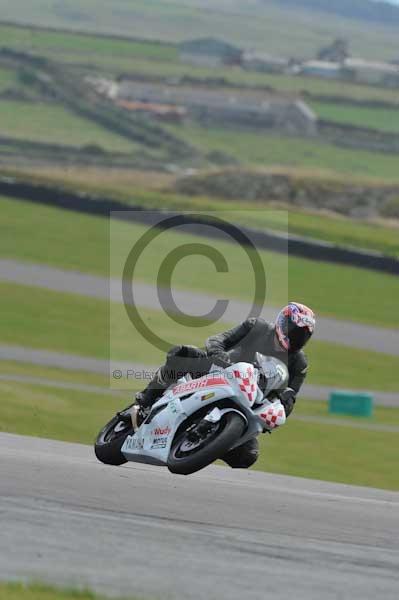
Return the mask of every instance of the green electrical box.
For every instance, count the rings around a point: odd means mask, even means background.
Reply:
[[[345,391],[335,391],[330,394],[329,403],[329,413],[366,417],[371,417],[373,412],[373,396],[369,393]]]

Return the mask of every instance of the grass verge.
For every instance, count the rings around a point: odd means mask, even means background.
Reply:
[[[260,437],[261,455],[255,466],[257,470],[322,480],[332,481],[354,485],[377,487],[386,489],[399,490],[399,479],[396,461],[396,457],[399,450],[399,437],[397,433],[392,433],[353,429],[336,425],[308,423],[291,420],[282,428],[271,435]]]
[[[65,588],[59,588],[39,583],[0,583],[0,600],[105,600],[104,596],[100,596],[88,590],[80,590]],[[130,600],[134,600],[132,597]]]
[[[107,396],[90,392],[52,387],[42,385],[9,381],[0,381],[0,430],[6,432],[60,440],[70,442],[91,444],[102,427],[117,412],[133,401],[126,394],[126,398],[111,395]]]
[[[262,251],[260,255],[266,270],[268,281],[268,302],[273,305],[285,304],[288,296],[313,306],[317,313],[389,327],[398,327],[396,301],[399,290],[399,282],[397,277],[371,271],[291,257],[278,254]],[[11,258],[107,276],[109,271],[109,223],[106,219],[5,198],[1,198],[0,255],[5,258]],[[203,257],[192,256],[188,265],[187,260],[180,261],[174,273],[172,284],[178,288],[210,292],[221,297],[252,299],[254,284],[247,257],[242,250],[231,245],[213,240],[211,245],[220,250],[227,259],[230,269],[229,273],[215,273],[214,265]],[[164,232],[146,250],[138,266],[137,279],[155,284],[161,258],[181,244],[202,241],[198,237]],[[113,275],[118,276],[121,272],[124,261],[134,242],[146,231],[145,227],[120,222],[112,220],[112,237]]]
[[[19,362],[4,360],[0,360],[0,374],[6,374],[11,376],[36,377],[68,384],[68,383],[84,385],[91,385],[101,387],[105,389],[109,389],[109,378],[105,375],[83,371],[77,371],[28,363]]]

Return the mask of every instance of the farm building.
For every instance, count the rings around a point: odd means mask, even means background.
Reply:
[[[185,108],[189,117],[198,121],[204,125],[216,124],[232,127],[238,127],[274,129],[300,135],[314,135],[317,131],[317,118],[311,109],[303,102],[297,99],[268,94],[261,91],[246,91],[223,89],[213,90],[203,87],[190,87],[186,86],[125,80],[120,83],[118,100],[141,102],[146,102],[159,105],[177,106]]]
[[[204,38],[182,42],[179,46],[179,57],[182,62],[188,63],[196,66],[211,67],[219,67],[225,65],[236,65],[241,63],[242,51],[238,48],[222,40],[211,38]]]
[[[86,83],[87,83],[95,89],[98,94],[105,96],[112,100],[117,98],[119,86],[115,81],[100,77],[86,76],[85,79]]]
[[[303,75],[318,77],[322,77],[328,79],[338,79],[342,77],[342,69],[340,64],[326,61],[312,60],[313,61],[308,61],[302,64],[299,72]]]
[[[358,83],[362,83],[374,85],[384,85],[394,87],[399,87],[399,66],[394,64],[382,62],[372,62],[361,59],[346,59],[343,66],[346,77]]]
[[[243,53],[241,64],[244,69],[262,72],[275,73],[284,73],[289,71],[290,62],[287,58],[273,56],[268,54],[254,51],[247,51]]]

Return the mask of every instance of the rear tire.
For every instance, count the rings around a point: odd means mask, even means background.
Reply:
[[[216,436],[203,446],[193,453],[182,456],[180,449],[187,438],[187,432],[185,431],[174,440],[169,455],[167,465],[169,470],[173,473],[177,474],[188,475],[200,470],[209,465],[226,454],[237,439],[241,437],[245,428],[245,423],[244,418],[237,413],[233,412],[224,414],[220,422],[220,428]]]
[[[127,461],[121,451],[121,449],[128,435],[132,435],[134,433],[133,426],[130,422],[123,419],[117,414],[110,422],[106,424],[97,437],[94,448],[97,459],[101,462],[109,465],[118,466],[126,463]]]

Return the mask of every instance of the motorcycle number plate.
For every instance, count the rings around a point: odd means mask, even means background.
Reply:
[[[140,439],[139,439],[135,436],[130,436],[126,439],[124,449],[127,450],[142,450],[144,446],[144,440]]]

